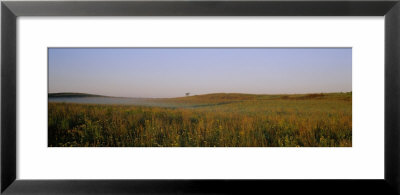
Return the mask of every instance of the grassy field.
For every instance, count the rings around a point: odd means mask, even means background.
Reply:
[[[53,147],[156,147],[352,147],[352,93],[331,93],[329,94],[281,95],[220,94],[213,94],[165,99],[152,99],[153,106],[56,103],[50,102],[48,106],[48,146]]]

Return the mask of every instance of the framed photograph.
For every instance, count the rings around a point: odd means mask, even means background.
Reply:
[[[277,1],[273,0],[251,1],[179,1],[2,1],[1,9],[1,192],[7,194],[156,194],[160,193],[211,194],[284,193],[339,194],[367,193],[400,194],[399,175],[399,92],[399,40],[400,6],[397,0],[379,1],[360,0],[338,1]]]
[[[352,147],[352,48],[236,48],[232,47],[222,48],[213,47],[209,48],[165,48],[145,47],[141,48],[48,48],[48,147],[55,147]]]

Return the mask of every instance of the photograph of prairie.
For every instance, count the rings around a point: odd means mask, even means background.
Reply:
[[[352,147],[352,48],[152,48],[48,48],[48,147],[54,147]]]

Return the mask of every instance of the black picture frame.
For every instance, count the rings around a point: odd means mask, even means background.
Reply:
[[[1,142],[1,192],[5,194],[262,194],[297,194],[301,193],[314,194],[361,194],[365,193],[380,194],[400,194],[400,182],[399,178],[400,168],[400,120],[396,120],[400,117],[400,0],[342,0],[338,1],[322,0],[297,0],[221,1],[196,1],[175,0],[171,1],[25,1],[2,1],[1,6]],[[16,38],[17,28],[16,24],[18,16],[385,16],[385,141],[385,174],[383,180],[24,180],[16,179],[16,97],[16,71],[17,67],[16,53],[17,49]]]

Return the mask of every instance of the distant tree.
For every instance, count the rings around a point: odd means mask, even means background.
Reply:
[[[191,94],[188,92],[184,94],[187,96],[189,96]]]

